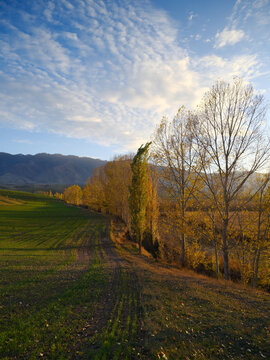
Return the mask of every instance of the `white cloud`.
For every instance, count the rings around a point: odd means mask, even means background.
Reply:
[[[39,26],[32,21],[25,24],[25,29],[18,29],[15,22],[9,21],[10,26],[14,27],[9,37],[0,37],[2,58],[6,63],[8,71],[0,73],[0,107],[2,114],[0,121],[33,131],[48,131],[78,138],[85,138],[103,145],[116,145],[126,151],[134,149],[149,138],[155,126],[164,114],[173,116],[180,105],[195,106],[208,86],[218,77],[238,75],[254,76],[259,66],[257,58],[251,55],[231,58],[224,58],[211,55],[194,58],[184,49],[179,46],[178,40],[179,36],[177,28],[165,12],[154,8],[144,2],[120,2],[121,6],[114,2],[83,0],[72,1],[59,0],[59,7],[47,6],[46,0],[42,3],[48,21]],[[59,24],[55,25],[55,21],[63,21]]]
[[[198,16],[198,15],[193,12],[190,12],[188,19],[190,21],[194,20],[192,19],[194,18]]]
[[[67,120],[78,122],[93,123],[91,122],[98,123],[102,122],[103,121],[99,118],[96,118],[92,117],[79,115],[75,115],[75,116],[68,117]]]
[[[215,47],[218,48],[225,47],[223,46],[230,45],[234,45],[242,40],[245,36],[245,34],[243,30],[238,30],[234,29],[230,30],[227,28],[226,28],[221,32],[216,34],[216,40]]]
[[[63,33],[66,38],[71,40],[78,41],[78,37],[76,33],[65,32]]]
[[[14,139],[11,141],[17,143],[22,144],[33,144],[33,142],[27,139]]]
[[[74,7],[70,2],[66,0],[62,0],[62,2],[64,5],[65,7],[66,5],[66,8],[70,9],[68,10],[73,10],[74,8]]]
[[[245,55],[235,56],[231,58],[224,58],[219,56],[213,55],[208,55],[199,59],[197,65],[200,70],[207,75],[207,79],[214,81],[219,78],[229,81],[236,76],[244,76],[244,78],[250,80],[256,77],[261,75],[260,70],[260,65],[258,60],[255,55]]]
[[[53,2],[54,1],[49,1],[46,8],[45,9],[43,13],[47,20],[47,21],[52,22],[53,22],[53,12],[55,8],[55,6]]]
[[[270,0],[244,0],[246,1],[237,0],[234,5],[232,14],[229,19],[229,24],[230,28],[238,28],[239,26],[244,27],[251,37],[255,35],[256,37],[256,33],[259,32],[261,37],[265,37],[268,41],[270,30]]]

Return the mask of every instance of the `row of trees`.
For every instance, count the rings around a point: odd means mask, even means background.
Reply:
[[[116,216],[126,224],[129,234],[137,239],[139,246],[139,251],[141,254],[141,249],[143,237],[148,237],[150,246],[157,242],[157,226],[158,216],[157,193],[157,174],[153,167],[148,166],[149,149],[150,143],[145,146],[140,148],[136,156],[128,155],[116,157],[113,161],[109,161],[103,166],[95,169],[92,176],[88,180],[82,194],[82,203],[91,209]]]
[[[187,265],[187,258],[195,257],[196,251],[190,252],[191,247],[207,255],[210,249],[214,249],[216,274],[219,274],[218,252],[222,250],[225,280],[230,278],[229,259],[230,254],[239,261],[242,279],[257,284],[260,259],[268,255],[269,245],[269,181],[268,170],[270,151],[268,135],[265,129],[265,108],[263,96],[256,93],[250,84],[246,84],[240,79],[236,79],[231,83],[218,81],[205,95],[199,107],[194,112],[185,110],[182,106],[172,121],[164,117],[153,138],[152,142],[140,147],[136,155],[119,157],[96,170],[84,189],[82,195],[82,202],[93,209],[114,214],[122,219],[141,247],[143,237],[150,236],[153,242],[158,241],[162,224],[172,234],[176,234],[179,240],[180,250],[180,262],[182,266]],[[264,171],[264,175],[257,174]]]
[[[251,85],[245,85],[241,79],[235,79],[232,84],[219,81],[206,93],[200,106],[196,112],[188,112],[181,108],[173,121],[163,120],[155,136],[153,152],[155,162],[161,169],[161,178],[167,194],[174,200],[177,211],[175,224],[179,227],[181,242],[181,264],[185,264],[185,237],[186,211],[195,201],[198,207],[205,210],[211,222],[215,232],[219,226],[219,232],[222,238],[222,247],[225,279],[229,280],[229,244],[232,228],[236,216],[259,191],[266,188],[269,178],[258,181],[249,193],[244,192],[245,186],[255,173],[265,168],[269,160],[269,139],[264,127],[265,117],[265,108],[262,95],[257,95]]]

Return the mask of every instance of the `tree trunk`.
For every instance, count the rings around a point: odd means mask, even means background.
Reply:
[[[183,232],[181,235],[181,252],[180,261],[181,267],[184,267],[185,265],[185,236]]]
[[[216,277],[218,280],[219,276],[219,269],[218,256],[217,245],[215,241],[215,255],[216,271]]]
[[[257,285],[258,275],[259,263],[261,250],[259,247],[258,252],[256,258],[255,264],[255,268],[254,279],[253,286],[255,289]]]
[[[181,230],[182,228],[181,237],[181,254],[180,261],[181,267],[184,267],[185,265],[185,235],[183,231],[184,227],[185,211],[185,205],[183,200],[181,202]],[[183,191],[182,195],[182,199],[185,199],[184,198],[184,187],[183,185],[182,191]],[[184,177],[183,179],[182,177],[182,183],[183,181]],[[183,173],[184,175],[184,172]]]
[[[228,248],[227,241],[228,223],[228,219],[225,219],[223,223],[223,230],[222,234],[223,244],[222,248],[223,252],[224,268],[224,274],[225,280],[229,280],[229,265]]]
[[[142,251],[141,252],[142,244],[142,235],[140,232],[139,237],[139,255],[141,255]]]
[[[253,276],[253,287],[256,288],[257,284],[258,274],[259,262],[261,249],[259,244],[258,246],[259,246],[256,252],[253,268],[254,275]],[[262,208],[262,191],[261,193],[259,207],[258,227],[257,234],[257,244],[261,243],[260,242],[261,232],[261,226]]]

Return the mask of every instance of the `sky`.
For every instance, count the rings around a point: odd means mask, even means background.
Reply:
[[[12,153],[33,154],[42,152],[78,155],[109,160],[116,155],[136,151],[139,146],[150,139],[163,116],[173,117],[182,104],[189,109],[195,108],[208,88],[219,78],[230,82],[234,76],[240,76],[253,84],[256,90],[264,94],[266,101],[270,103],[270,0],[214,0],[115,0],[0,0],[0,151]]]

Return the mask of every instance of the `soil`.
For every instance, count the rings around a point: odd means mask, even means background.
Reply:
[[[85,349],[81,349],[74,354],[74,358],[80,359],[84,358],[84,354],[88,354],[85,358],[93,358],[89,354],[93,354],[93,357],[100,352],[110,336],[117,322],[116,337],[119,341],[111,343],[109,353],[105,359],[112,359],[119,346],[121,341],[124,341],[122,352],[126,356],[127,351],[125,347],[129,347],[131,351],[128,356],[128,359],[142,359],[142,344],[143,340],[141,320],[141,289],[138,275],[133,262],[121,256],[117,250],[114,242],[110,239],[109,232],[109,223],[107,228],[100,233],[100,240],[97,244],[93,244],[93,240],[90,236],[84,238],[80,247],[76,250],[77,254],[77,260],[82,263],[88,264],[92,261],[94,247],[98,253],[98,256],[104,267],[104,272],[108,275],[109,281],[109,285],[103,289],[103,293],[100,301],[94,311],[94,315],[91,319],[87,319],[84,329],[85,345]],[[122,359],[120,351],[117,358]],[[102,353],[96,358],[103,358]]]

